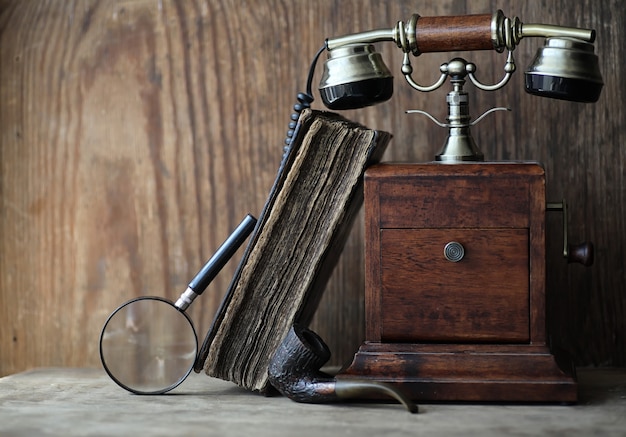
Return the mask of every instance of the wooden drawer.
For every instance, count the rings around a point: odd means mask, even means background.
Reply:
[[[482,342],[521,343],[529,341],[529,229],[436,229],[424,228],[420,229],[380,229],[381,340],[385,342]],[[444,248],[448,242],[458,242],[465,248],[465,255],[459,262],[452,262],[444,257]]]

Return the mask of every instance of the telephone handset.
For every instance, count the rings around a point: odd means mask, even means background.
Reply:
[[[354,109],[388,99],[392,95],[391,73],[370,45],[376,42],[391,41],[404,51],[405,57],[401,71],[410,82],[411,69],[408,60],[410,54],[417,56],[423,53],[436,52],[484,50],[508,51],[510,55],[522,39],[528,37],[543,37],[548,39],[524,74],[526,78],[526,90],[530,93],[552,98],[594,103],[599,97],[603,84],[593,46],[595,30],[565,27],[542,24],[523,24],[518,18],[508,19],[501,10],[493,14],[443,17],[424,17],[414,14],[407,23],[399,22],[393,29],[377,30],[328,39],[326,43],[329,55],[320,85],[320,92],[325,105],[331,109]],[[510,65],[505,72],[510,75],[515,69]]]
[[[535,57],[525,72],[525,88],[528,93],[544,97],[580,102],[596,102],[604,85],[594,50],[595,30],[543,24],[524,24],[517,18],[506,18],[500,9],[493,14],[433,17],[421,17],[414,13],[406,23],[400,21],[393,28],[367,31],[328,39],[313,59],[307,84],[307,92],[299,94],[286,142],[289,146],[291,134],[300,112],[314,101],[311,91],[311,82],[318,57],[326,50],[328,54],[319,86],[319,91],[324,105],[331,110],[342,110],[362,108],[388,100],[393,95],[393,75],[372,44],[380,42],[394,42],[404,53],[401,71],[409,85],[418,91],[427,92],[437,89],[449,78],[454,88],[448,95],[449,116],[446,123],[439,122],[423,111],[411,111],[424,114],[440,125],[451,130],[437,161],[483,161],[483,156],[471,137],[468,129],[482,118],[471,123],[467,95],[463,88],[467,77],[480,90],[492,91],[505,86],[516,69],[513,52],[522,39],[530,37],[546,38],[543,46],[538,49]],[[482,84],[474,75],[477,66],[458,57],[440,66],[440,78],[430,86],[423,86],[413,80],[411,58],[430,52],[471,51],[476,50],[493,50],[508,53],[504,68],[505,74],[501,81],[492,85]]]

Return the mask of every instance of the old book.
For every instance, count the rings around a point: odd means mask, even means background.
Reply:
[[[271,358],[295,321],[307,325],[318,304],[329,276],[338,259],[363,200],[362,184],[364,171],[371,164],[379,161],[391,137],[388,133],[369,129],[333,113],[305,109],[300,117],[290,146],[284,158],[255,230],[199,354],[196,371],[203,369],[207,375],[231,381],[248,390],[266,392],[268,388],[268,368]]]

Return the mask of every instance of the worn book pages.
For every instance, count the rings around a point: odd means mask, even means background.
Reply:
[[[364,171],[369,165],[379,161],[391,137],[388,133],[369,129],[333,113],[305,109],[300,118],[290,148],[284,158],[269,197],[259,218],[257,226],[201,351],[196,366],[196,372],[203,367],[207,375],[231,381],[246,389],[263,392],[268,389],[267,369],[272,356],[295,321],[308,324],[320,300],[327,280],[343,248],[354,220],[363,202],[362,184]]]

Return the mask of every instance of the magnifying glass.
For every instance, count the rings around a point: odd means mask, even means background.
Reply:
[[[256,219],[248,214],[228,238],[195,276],[175,303],[160,297],[140,297],[124,303],[111,314],[105,323],[100,336],[100,357],[105,370],[112,379],[121,387],[135,394],[161,394],[173,389],[183,382],[193,368],[197,353],[198,345],[197,335],[191,320],[185,311],[197,296],[202,294],[207,287],[252,231],[256,223]]]

